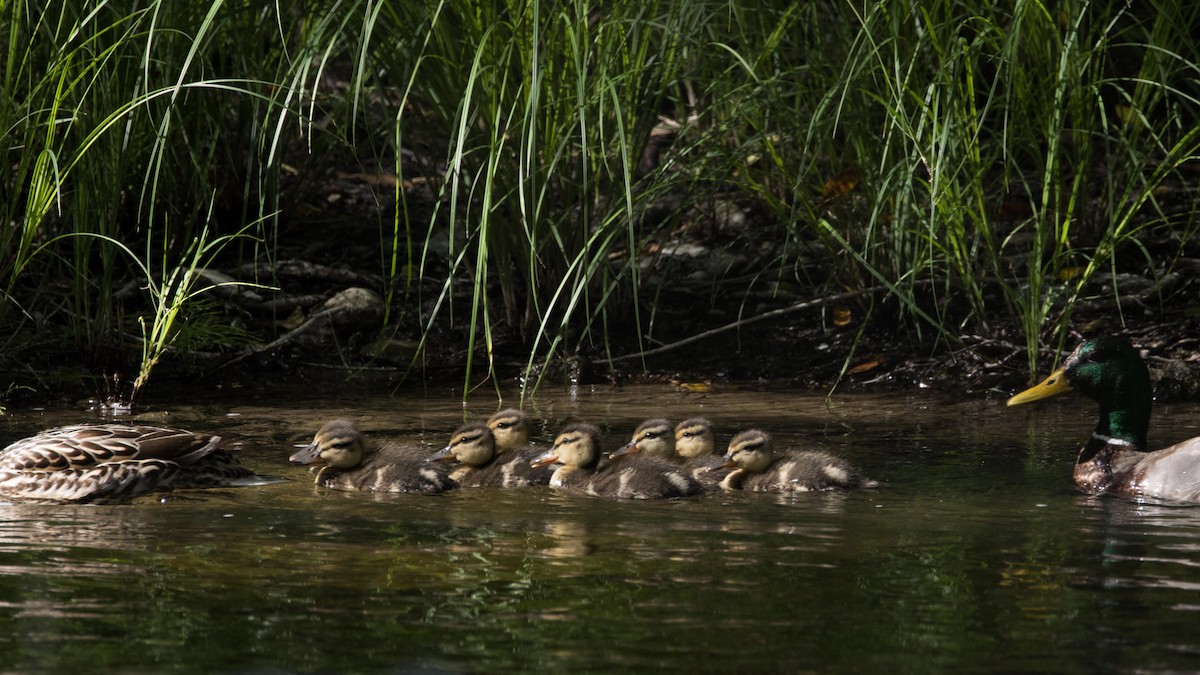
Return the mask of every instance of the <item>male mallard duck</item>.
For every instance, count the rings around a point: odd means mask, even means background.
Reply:
[[[157,489],[225,486],[250,481],[257,476],[218,446],[221,437],[178,429],[139,425],[99,424],[69,426],[51,429],[13,443],[0,452],[0,498],[27,501],[66,503],[119,503]]]
[[[701,492],[700,485],[691,477],[679,471],[670,463],[657,458],[633,456],[602,470],[597,470],[600,457],[600,431],[590,424],[572,424],[558,434],[552,448],[533,461],[534,466],[548,466],[556,463],[563,464],[553,473],[550,486],[582,491],[597,496],[633,499],[664,499],[690,496]]]
[[[552,473],[547,467],[535,467],[530,464],[532,458],[521,453],[519,448],[501,453],[492,429],[488,424],[473,423],[462,426],[454,432],[447,446],[427,459],[431,461],[456,460],[461,464],[451,472],[450,477],[458,482],[460,487],[523,487],[548,484]],[[515,432],[508,440],[510,444],[518,441],[520,434]]]
[[[780,457],[774,457],[772,436],[760,430],[752,429],[737,434],[730,442],[724,458],[724,466],[734,468],[719,485],[726,490],[769,491],[789,491],[800,492],[877,486],[876,482],[862,478],[845,460],[821,451],[809,451],[790,453]]]
[[[1074,388],[1099,404],[1100,412],[1097,426],[1077,457],[1074,472],[1075,482],[1091,493],[1116,492],[1144,498],[1200,502],[1200,436],[1157,451],[1146,451],[1146,440],[1152,405],[1152,392],[1148,370],[1137,352],[1124,339],[1105,337],[1085,341],[1064,361],[1062,366],[1039,384],[1008,399],[1009,406],[1040,400]]]
[[[407,447],[389,442],[378,444],[367,441],[351,420],[339,419],[325,424],[315,435],[311,443],[291,456],[290,461],[300,464],[322,465],[316,472],[315,483],[332,489],[353,491],[437,493],[457,487],[457,483],[448,476],[443,467],[427,462],[429,454],[415,447]]]

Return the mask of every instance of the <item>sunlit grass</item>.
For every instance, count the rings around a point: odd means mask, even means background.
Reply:
[[[1129,263],[1163,275],[1170,261],[1152,260],[1141,239],[1164,228],[1190,233],[1196,201],[1177,199],[1187,182],[1178,171],[1199,149],[1195,34],[1200,12],[1186,3],[892,2],[887,3],[573,2],[443,0],[405,3],[317,2],[294,8],[210,2],[155,3],[123,15],[113,7],[7,5],[0,101],[8,174],[0,178],[0,331],[9,345],[31,325],[73,336],[74,349],[91,357],[126,340],[113,290],[133,278],[147,290],[139,371],[145,380],[159,361],[171,320],[192,297],[180,283],[200,264],[230,264],[278,257],[281,213],[350,156],[362,173],[394,175],[377,197],[397,205],[380,217],[377,269],[387,280],[389,319],[415,316],[425,335],[444,322],[465,328],[464,390],[496,375],[498,344],[520,345],[529,385],[547,371],[540,366],[582,352],[613,358],[613,348],[648,350],[657,309],[639,270],[648,242],[668,238],[718,200],[737,200],[766,215],[756,235],[781,242],[776,261],[757,271],[754,280],[790,280],[816,296],[881,286],[899,310],[876,320],[898,322],[916,345],[960,346],[963,334],[986,335],[1015,326],[1037,370],[1038,347],[1067,341],[1073,304],[1098,274]],[[799,248],[824,253],[799,274],[793,269]],[[431,208],[416,208],[417,183],[434,199]],[[294,193],[284,194],[283,164],[292,166]],[[614,325],[636,327],[615,341]],[[34,306],[58,296],[51,313]]]

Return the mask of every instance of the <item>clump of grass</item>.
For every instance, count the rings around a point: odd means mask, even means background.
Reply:
[[[465,390],[485,371],[494,376],[500,340],[521,346],[529,384],[538,364],[585,350],[612,357],[614,330],[630,330],[637,348],[653,337],[654,301],[645,299],[641,270],[647,242],[668,237],[706,204],[738,200],[755,206],[763,238],[786,242],[750,283],[790,276],[813,294],[881,286],[902,312],[892,316],[919,343],[958,345],[963,333],[989,334],[1014,321],[1023,335],[1033,372],[1040,344],[1066,340],[1073,304],[1098,274],[1134,258],[1159,273],[1166,265],[1150,258],[1143,237],[1160,228],[1189,231],[1196,202],[1182,211],[1162,200],[1197,153],[1197,9],[1180,3],[935,1],[874,3],[608,2],[517,0],[487,4],[448,0],[431,3],[315,2],[293,7],[159,1],[121,15],[115,8],[9,4],[0,103],[9,171],[0,188],[0,328],[14,334],[31,320],[33,300],[56,292],[65,304],[57,316],[83,352],[122,340],[113,288],[131,278],[152,279],[140,371],[147,377],[171,340],[173,319],[195,297],[194,270],[228,256],[276,257],[284,157],[296,163],[300,190],[324,174],[312,169],[353,148],[369,173],[395,172],[388,197],[398,206],[380,220],[378,269],[391,280],[388,306],[396,316],[416,315],[427,334],[443,321],[466,327]],[[414,182],[429,186],[432,208],[410,208]],[[800,249],[824,254],[794,273]],[[1006,202],[1028,209],[1016,217],[1004,211]]]

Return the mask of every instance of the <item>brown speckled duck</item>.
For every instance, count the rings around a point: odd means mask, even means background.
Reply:
[[[550,486],[575,490],[597,496],[628,499],[668,499],[696,495],[702,488],[695,479],[681,472],[673,464],[657,458],[634,456],[625,459],[602,470],[597,469],[600,457],[600,432],[595,426],[588,424],[573,424],[562,430],[556,438],[552,448],[533,461],[536,466],[561,465],[551,477]]]
[[[97,424],[60,427],[15,442],[0,451],[0,499],[57,503],[121,503],[148,492],[161,489],[213,487],[263,482],[261,478],[242,465],[227,451],[219,447],[220,437],[178,429],[143,425]]]
[[[375,492],[396,492],[433,494],[458,487],[457,483],[447,475],[446,470],[440,465],[427,462],[429,454],[418,447],[408,447],[389,442],[377,443],[367,441],[351,420],[339,419],[325,424],[315,435],[311,443],[292,455],[289,460],[295,463],[320,466],[316,471],[315,483],[336,490]]]
[[[801,492],[878,486],[877,482],[862,478],[845,460],[821,451],[794,452],[776,458],[771,436],[762,430],[752,429],[737,434],[730,442],[724,458],[724,466],[735,469],[720,483],[721,488],[728,490]]]
[[[1148,370],[1138,353],[1123,338],[1105,337],[1085,341],[1064,361],[1062,366],[1039,384],[1009,398],[1009,406],[1035,401],[1074,389],[1099,403],[1099,419],[1091,437],[1079,452],[1074,469],[1074,482],[1089,493],[1118,493],[1135,497],[1200,503],[1200,436],[1154,451],[1147,450],[1147,436],[1152,405],[1152,390]]]
[[[524,487],[548,484],[552,471],[546,467],[535,467],[531,465],[531,458],[521,452],[528,435],[515,432],[507,439],[506,444],[518,443],[518,447],[501,452],[490,424],[473,423],[462,426],[454,432],[447,446],[430,457],[430,461],[456,460],[461,464],[449,474],[462,487]],[[510,420],[512,416],[505,416],[502,420]]]

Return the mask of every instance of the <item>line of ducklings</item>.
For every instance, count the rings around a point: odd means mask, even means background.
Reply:
[[[389,492],[436,493],[459,487],[522,487],[544,485],[604,497],[627,499],[670,499],[692,496],[707,490],[790,491],[794,492],[875,487],[879,484],[862,476],[847,461],[821,451],[775,452],[770,434],[753,428],[733,437],[724,456],[716,454],[716,440],[709,421],[696,417],[674,426],[662,419],[650,419],[639,425],[628,443],[605,457],[598,427],[584,423],[571,424],[558,433],[551,448],[542,452],[529,445],[529,423],[521,411],[510,409],[498,412],[485,423],[466,424],[454,432],[447,446],[432,454],[417,447],[369,441],[349,420],[333,420],[320,429],[309,444],[291,456],[293,463],[314,465],[316,483],[332,489]],[[446,468],[443,461],[457,461],[456,467]]]

